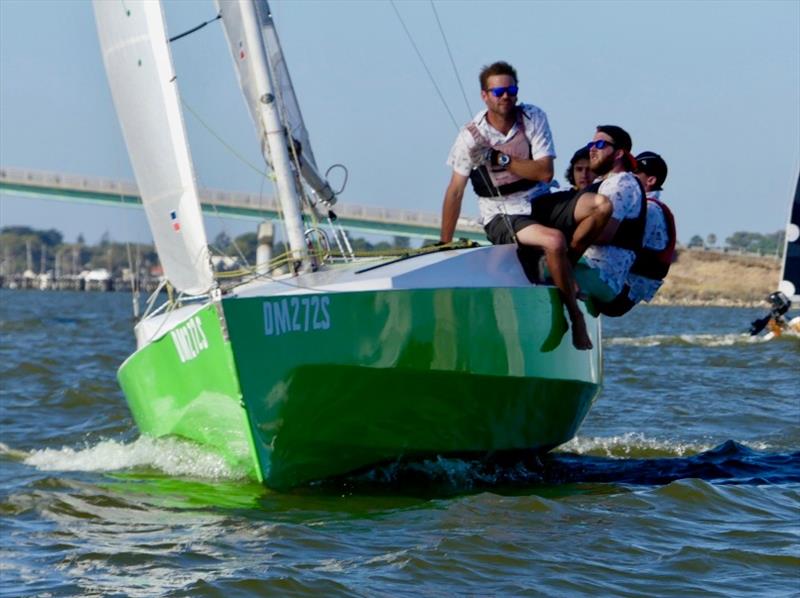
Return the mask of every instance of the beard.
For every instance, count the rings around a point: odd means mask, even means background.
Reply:
[[[599,162],[595,163],[590,160],[590,167],[593,173],[598,177],[603,176],[612,170],[614,163],[614,153],[611,153]]]

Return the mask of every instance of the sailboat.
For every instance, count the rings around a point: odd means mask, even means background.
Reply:
[[[799,172],[796,188],[785,231],[783,258],[780,277],[777,291],[770,294],[767,299],[771,309],[769,314],[752,322],[750,331],[751,335],[756,335],[766,329],[765,339],[769,340],[783,336],[800,338],[800,315],[787,320],[786,315],[793,303],[798,304],[800,300],[800,174]]]
[[[512,246],[448,248],[378,258],[310,251],[302,205],[330,211],[338,198],[318,170],[267,1],[261,0],[216,1],[239,80],[266,162],[274,173],[289,248],[285,274],[264,267],[236,285],[223,287],[212,270],[161,3],[94,1],[101,48],[114,103],[148,220],[168,283],[176,291],[159,307],[152,306],[135,327],[137,349],[119,368],[118,378],[140,432],[152,436],[176,435],[214,448],[233,465],[272,488],[284,489],[388,461],[436,455],[482,455],[518,450],[545,452],[573,438],[597,396],[602,382],[601,321],[585,313],[593,351],[577,351],[563,334],[563,306],[554,286],[529,282]]]

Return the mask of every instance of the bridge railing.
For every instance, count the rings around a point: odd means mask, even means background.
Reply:
[[[68,195],[82,195],[104,201],[140,201],[138,187],[134,182],[117,180],[96,176],[86,176],[2,166],[0,170],[0,188],[22,189],[28,191],[57,196],[59,190]],[[336,205],[335,211],[340,218],[357,222],[414,227],[427,230],[426,236],[431,236],[431,231],[438,231],[441,220],[439,213],[424,212],[401,209],[362,205],[342,202]],[[275,197],[268,195],[201,188],[198,193],[202,205],[251,211],[278,212],[280,208]],[[470,218],[459,218],[457,233],[466,233],[471,237],[482,237],[483,229]]]

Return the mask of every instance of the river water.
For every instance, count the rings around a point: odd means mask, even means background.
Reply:
[[[620,320],[604,322],[605,388],[575,440],[539,462],[478,463],[447,459],[378,468],[351,478],[279,494],[237,477],[217,456],[184,441],[139,438],[115,379],[116,368],[134,348],[129,295],[0,291],[0,596],[225,596],[322,594],[327,596],[430,595],[799,596],[800,580],[800,341],[784,339],[763,343],[743,335],[750,320],[762,314],[755,309],[642,307]]]

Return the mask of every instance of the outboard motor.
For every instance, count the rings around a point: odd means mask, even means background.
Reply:
[[[772,307],[771,315],[776,318],[785,315],[791,307],[791,300],[783,293],[779,291],[769,295],[768,300]]]
[[[778,291],[770,294],[767,299],[771,306],[771,310],[769,314],[752,322],[750,328],[750,335],[758,335],[767,325],[772,318],[778,322],[782,321],[782,316],[787,313],[791,306],[791,300],[783,293]]]

